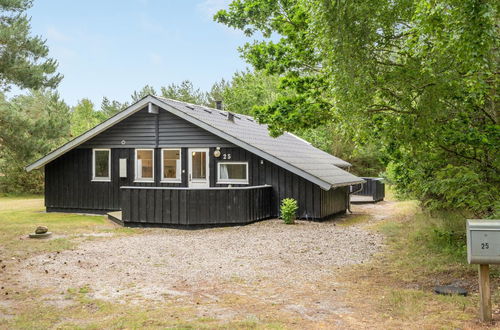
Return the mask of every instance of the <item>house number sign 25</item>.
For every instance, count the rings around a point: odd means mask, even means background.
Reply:
[[[231,159],[231,154],[229,153],[227,154],[223,154],[222,157],[225,161],[226,159],[229,160]]]

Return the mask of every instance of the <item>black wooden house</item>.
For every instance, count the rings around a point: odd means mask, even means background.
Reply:
[[[246,223],[279,216],[279,203],[284,198],[296,198],[299,206],[298,217],[306,219],[322,219],[334,214],[346,212],[349,202],[349,186],[364,182],[347,171],[350,164],[318,149],[292,134],[286,133],[277,138],[270,137],[266,125],[258,124],[252,117],[154,96],[147,96],[119,113],[28,166],[27,171],[45,168],[45,204],[47,212],[109,213],[114,220],[126,225],[200,225]]]

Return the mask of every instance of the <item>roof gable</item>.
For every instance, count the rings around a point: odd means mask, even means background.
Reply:
[[[336,186],[342,186],[364,182],[363,180],[336,166],[350,166],[350,164],[340,159],[320,150],[303,140],[291,134],[286,133],[277,138],[270,137],[267,131],[267,126],[259,124],[249,116],[235,114],[233,121],[228,120],[228,112],[149,95],[112,117],[26,167],[27,171],[40,168],[61,155],[82,144],[150,104],[153,104],[175,115],[222,138],[286,169],[318,185],[326,190]]]
[[[151,113],[147,106],[138,111],[121,121],[117,123],[81,144],[78,148],[134,148],[177,147],[212,147],[214,146],[225,147],[235,146],[214,134],[169,112],[159,108],[156,113]]]

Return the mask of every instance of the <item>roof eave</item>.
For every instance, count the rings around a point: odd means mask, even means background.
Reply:
[[[42,167],[67,152],[77,147],[107,129],[118,123],[146,106],[150,103],[154,103],[159,106],[180,117],[226,140],[246,149],[251,152],[273,163],[290,171],[319,186],[324,190],[328,190],[333,187],[344,186],[365,182],[364,180],[351,182],[344,182],[333,185],[278,158],[259,149],[200,120],[166,103],[160,98],[148,95],[112,117],[70,141],[29,165],[24,169],[29,172]]]
[[[24,168],[28,172],[38,169],[67,152],[78,146],[112,126],[128,117],[144,107],[151,102],[157,100],[150,95],[148,95],[122,111],[98,125],[70,141],[29,165]]]

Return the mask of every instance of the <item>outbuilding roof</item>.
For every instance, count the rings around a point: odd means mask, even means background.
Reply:
[[[286,169],[318,185],[327,190],[333,187],[350,185],[364,182],[364,180],[342,169],[350,166],[351,164],[316,148],[306,141],[290,133],[286,133],[276,138],[269,136],[267,125],[257,123],[252,117],[193,104],[151,95],[142,99],[100,124],[26,167],[27,172],[39,168],[90,139],[148,105],[153,105],[170,112],[222,138]]]

